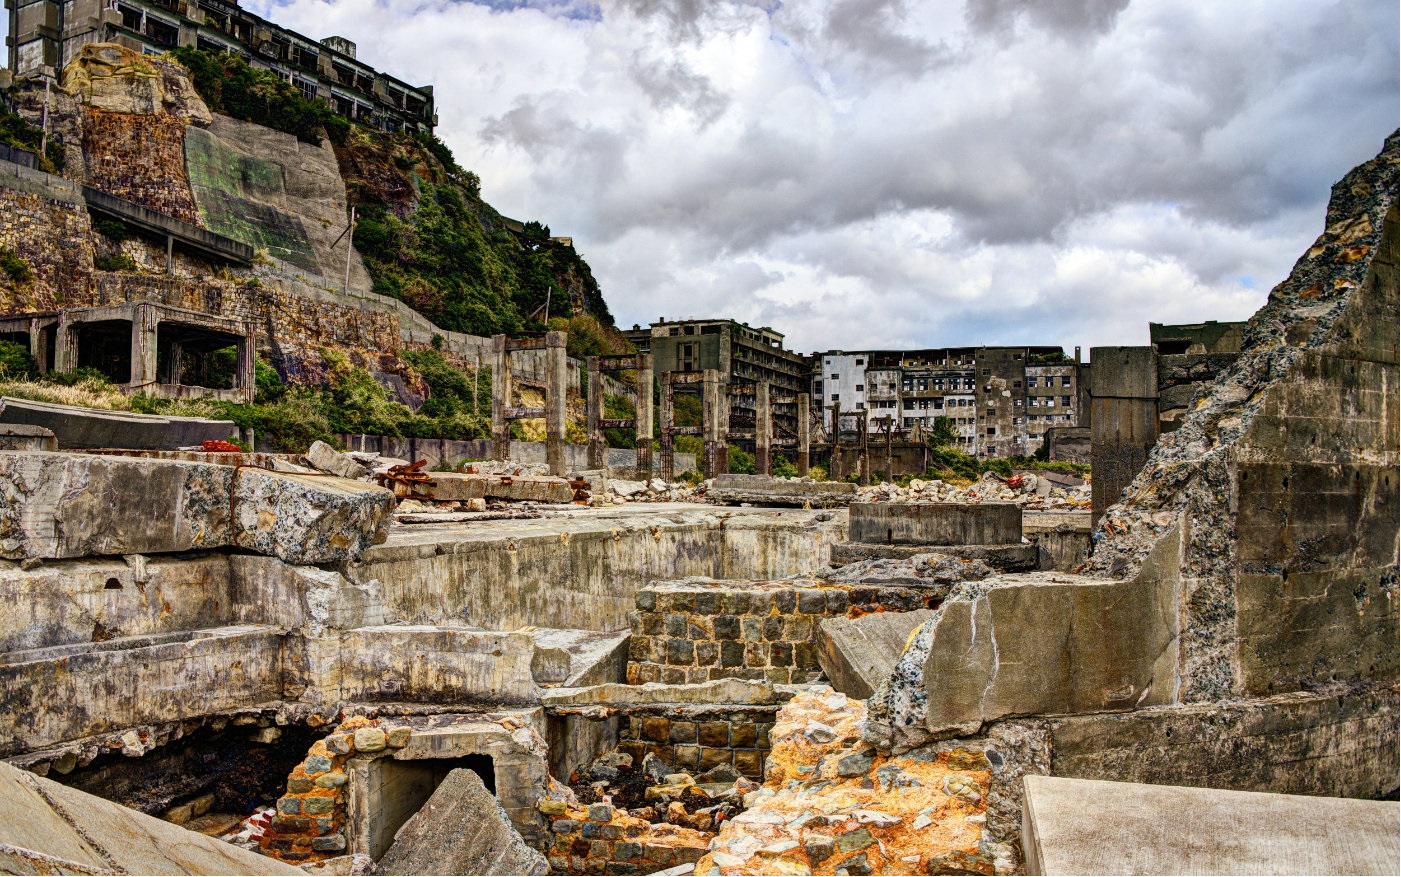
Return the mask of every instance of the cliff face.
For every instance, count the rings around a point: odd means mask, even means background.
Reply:
[[[58,179],[0,174],[0,246],[14,251],[32,269],[25,279],[0,274],[0,312],[15,313],[144,299],[255,322],[261,353],[292,381],[317,382],[325,376],[322,347],[337,349],[385,379],[403,370],[393,353],[436,345],[457,365],[471,367],[485,356],[487,339],[451,330],[464,327],[481,334],[538,327],[524,310],[539,283],[521,282],[519,267],[541,263],[528,243],[507,229],[507,222],[476,197],[475,177],[455,167],[439,143],[354,129],[344,146],[307,142],[268,127],[210,112],[181,66],[168,58],[143,57],[118,45],[86,46],[49,97],[49,131],[65,148],[64,177],[253,246],[260,254],[248,268],[212,263],[176,248],[173,269],[167,274],[165,242],[90,219],[79,189]],[[571,258],[558,260],[564,280],[552,299],[551,314],[564,315],[570,305],[563,286],[588,271],[569,247]],[[354,238],[368,237],[376,247],[369,271],[346,231],[352,203],[368,221]],[[35,123],[43,113],[44,89],[27,87],[12,95],[16,110]],[[374,239],[392,222],[394,248]],[[468,254],[464,259],[444,259],[442,250]],[[547,265],[544,286],[554,282]]]

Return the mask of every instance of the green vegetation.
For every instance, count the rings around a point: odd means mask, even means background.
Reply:
[[[294,86],[272,71],[253,68],[239,56],[227,53],[211,53],[189,47],[179,47],[169,54],[189,71],[195,89],[211,110],[291,134],[304,142],[319,145],[324,134],[335,143],[345,142],[351,124],[321,101],[308,99]]]
[[[6,340],[0,340],[0,377],[11,378],[30,378],[37,374],[36,365],[26,345]]]
[[[613,319],[589,268],[569,244],[552,239],[549,228],[535,221],[516,226],[481,200],[479,179],[459,166],[444,143],[427,135],[396,135],[356,128],[337,152],[343,164],[385,172],[376,178],[352,180],[351,195],[359,210],[353,240],[371,276],[375,292],[401,300],[445,329],[479,335],[510,334],[558,329],[569,332],[571,356],[620,352],[629,348],[612,327]]]
[[[756,463],[755,456],[742,450],[736,446],[730,444],[728,451],[729,472],[736,474],[745,474],[749,475],[756,474]]]
[[[772,474],[776,477],[790,478],[799,476],[798,468],[795,462],[791,460],[785,455],[781,453],[775,453],[772,462]]]
[[[910,477],[937,478],[955,483],[976,481],[986,472],[992,472],[1003,477],[1010,477],[1015,470],[1052,471],[1083,476],[1091,472],[1088,465],[1060,461],[1050,462],[1032,457],[1018,456],[1003,458],[979,459],[954,448],[945,446],[932,446],[931,440],[930,464],[926,472],[919,476],[908,476],[898,480],[907,484]]]
[[[0,270],[12,281],[16,283],[22,283],[30,280],[34,275],[28,262],[11,250],[7,248],[0,247]]]
[[[951,418],[944,416],[935,417],[926,434],[926,442],[933,448],[941,448],[953,445],[957,439],[955,424]]]
[[[64,148],[56,139],[51,137],[43,154],[39,154],[43,139],[43,133],[40,128],[31,124],[19,115],[0,108],[0,143],[36,154],[38,169],[55,175],[63,170],[65,162]]]
[[[115,271],[134,272],[139,269],[135,261],[128,253],[120,252],[109,256],[100,254],[94,256],[94,267],[101,271]]]
[[[125,240],[130,234],[128,227],[122,221],[100,217],[94,217],[92,221],[93,229],[114,242],[119,243]]]

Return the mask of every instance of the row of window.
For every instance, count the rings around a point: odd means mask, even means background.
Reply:
[[[1072,384],[1072,379],[1070,375],[1060,376],[1060,387],[1070,387]],[[1038,386],[1038,376],[1027,376],[1027,388],[1034,388]],[[1044,386],[1049,388],[1055,386],[1056,376],[1044,376]]]

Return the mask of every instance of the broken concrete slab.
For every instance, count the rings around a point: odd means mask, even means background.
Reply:
[[[57,440],[52,430],[42,426],[23,424],[0,424],[0,450],[33,451],[58,451]]]
[[[549,864],[541,853],[529,847],[514,828],[494,796],[485,787],[475,772],[454,768],[422,808],[398,830],[393,844],[377,864],[376,873],[387,875],[444,874],[507,875],[545,875]]]
[[[849,510],[849,540],[854,543],[897,545],[972,545],[985,546],[1019,544],[1022,539],[1022,515],[1020,507],[1013,503],[854,503]]]
[[[233,421],[163,415],[149,415],[63,405],[3,397],[0,401],[0,423],[33,425],[47,428],[53,432],[61,449],[99,448],[162,449],[170,450],[199,444],[207,440],[225,440],[239,433]]]
[[[722,504],[747,503],[758,506],[795,506],[813,508],[832,508],[848,506],[857,499],[857,485],[845,482],[813,481],[805,479],[789,479],[759,475],[720,474],[711,481],[706,497],[711,501]]]
[[[480,499],[496,499],[508,501],[529,501],[549,503],[572,503],[573,491],[562,477],[538,476],[486,475],[434,472],[428,482],[394,483],[395,495],[401,499],[416,499],[440,502]]]
[[[1395,874],[1401,872],[1399,807],[1392,802],[1136,784],[1029,775],[1023,779],[1025,794],[1023,839],[1027,874]]]
[[[18,560],[171,553],[235,545],[299,564],[323,563],[355,558],[365,548],[381,539],[392,507],[392,495],[380,487],[331,477],[309,476],[208,463],[72,453],[0,452],[0,557]]]
[[[363,550],[386,539],[385,528],[393,509],[393,495],[385,488],[341,478],[280,473],[256,469],[238,469],[233,489],[234,545],[301,565],[327,563],[356,559]]]
[[[369,475],[369,470],[351,457],[335,450],[325,443],[319,440],[312,443],[305,456],[308,462],[317,469],[340,477],[355,480],[361,479]]]
[[[225,546],[230,543],[229,497],[234,470],[223,465],[64,453],[0,451],[0,557],[56,559],[90,556],[177,552]]]
[[[299,869],[135,811],[103,799],[0,763],[0,872],[11,874],[226,874],[230,875],[303,874]]]
[[[835,690],[853,697],[863,699],[869,698],[877,686],[891,675],[898,659],[913,633],[935,613],[928,609],[901,613],[880,612],[853,618],[829,618],[820,623],[816,642],[819,662]]]

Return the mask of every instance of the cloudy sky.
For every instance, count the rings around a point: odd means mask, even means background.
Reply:
[[[727,316],[779,329],[795,350],[1026,342],[1077,345],[1147,343],[1147,323],[1242,319],[1254,311],[1320,230],[1329,185],[1352,166],[1374,155],[1398,122],[1397,0],[966,0],[604,0],[245,0],[246,5],[313,37],[341,34],[357,42],[360,58],[411,82],[435,84],[442,136],[463,165],[480,173],[485,197],[502,212],[570,236],[593,268],[620,326],[660,318]]]

